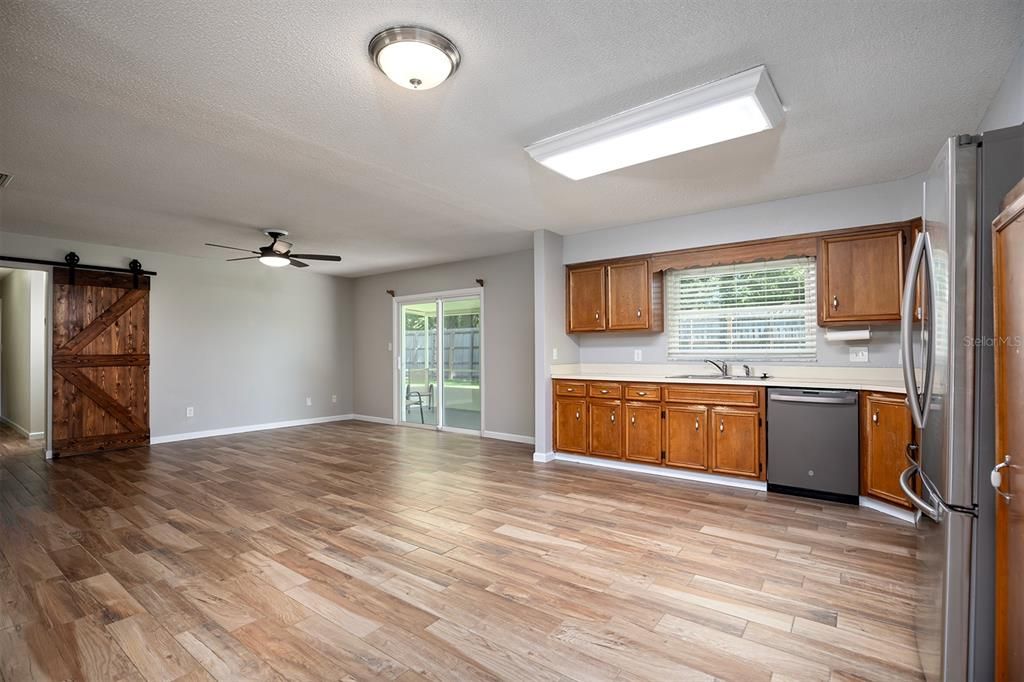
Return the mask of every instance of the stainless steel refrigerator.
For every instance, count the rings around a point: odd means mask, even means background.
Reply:
[[[915,617],[916,637],[923,670],[928,681],[991,680],[993,676],[994,608],[994,497],[988,481],[994,457],[991,221],[998,212],[998,201],[1024,174],[1024,126],[979,135],[950,138],[925,176],[923,191],[923,228],[912,249],[903,298],[901,349],[908,404],[919,435],[917,444],[908,448],[908,465],[900,477],[900,485],[918,510],[918,595]]]

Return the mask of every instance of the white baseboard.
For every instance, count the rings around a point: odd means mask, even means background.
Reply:
[[[864,496],[859,496],[859,505],[882,513],[911,524],[914,524],[916,520],[916,513],[910,510],[903,508],[872,498]]]
[[[394,419],[367,415],[356,414],[346,415],[347,419],[390,425],[394,425],[395,423]]]
[[[535,439],[530,436],[492,431],[484,431],[482,435],[486,438],[496,439],[500,440],[533,445]]]
[[[31,432],[21,426],[21,425],[6,417],[0,417],[0,421],[6,425],[11,427],[23,436],[31,440],[41,439],[45,436],[45,432]]]
[[[152,445],[197,439],[274,429],[308,425],[342,421],[360,418],[354,415],[348,414],[267,423],[237,426],[218,429],[154,436],[149,440]]]
[[[593,466],[671,478],[687,480],[752,490],[764,491],[768,488],[766,482],[750,480],[663,467],[577,455],[555,452],[551,457],[556,460],[564,461]],[[535,462],[538,456],[545,456],[541,453],[535,453]]]
[[[556,456],[554,452],[540,453],[542,452],[533,452],[533,461],[539,463],[547,463],[554,460]]]

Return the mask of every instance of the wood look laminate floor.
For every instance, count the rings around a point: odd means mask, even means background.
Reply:
[[[530,446],[362,422],[345,422],[163,445],[48,463],[34,455],[0,457],[0,675],[9,682],[34,679],[117,680],[629,680],[900,680],[921,678],[912,635],[913,529],[869,510],[561,463],[533,464]]]

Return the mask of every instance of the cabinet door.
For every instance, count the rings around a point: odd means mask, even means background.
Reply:
[[[557,398],[555,402],[554,435],[555,450],[559,451],[585,454],[587,445],[587,420],[586,401],[581,398]]]
[[[819,323],[824,324],[839,324],[876,321],[896,321],[900,319],[903,281],[903,230],[895,230],[867,234],[823,238],[818,243],[818,275],[821,279],[819,307]]]
[[[708,408],[702,405],[687,405],[685,406],[667,406],[665,421],[665,461],[667,465],[704,470],[708,469]]]
[[[713,407],[711,411],[712,471],[716,473],[745,476],[757,478],[761,475],[760,440],[760,414],[758,410],[741,408]]]
[[[567,330],[571,332],[604,330],[606,326],[605,291],[605,265],[574,268],[567,269]]]
[[[863,396],[861,422],[862,493],[895,504],[907,507],[912,506],[902,492],[898,482],[900,474],[907,466],[905,451],[913,436],[913,426],[909,410],[902,395],[868,393]]]
[[[591,400],[589,406],[589,454],[620,458],[622,449],[622,406],[620,401],[607,401]]]
[[[649,269],[647,261],[616,263],[608,266],[607,278],[608,298],[608,330],[644,329],[650,329],[651,298]]]
[[[625,431],[625,455],[626,459],[644,462],[660,463],[662,451],[661,432],[661,406],[657,404],[626,404],[624,409],[626,418]]]

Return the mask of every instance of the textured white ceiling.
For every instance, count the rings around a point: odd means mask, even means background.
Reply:
[[[15,176],[1,196],[0,229],[212,258],[226,255],[201,246],[206,240],[253,247],[263,242],[258,226],[288,228],[299,251],[334,251],[346,257],[341,266],[315,265],[320,272],[360,274],[525,248],[537,227],[568,233],[893,179],[922,171],[947,135],[975,130],[1022,38],[1022,0],[759,0],[739,1],[503,0],[398,2],[321,0],[116,0],[68,3],[55,0],[3,0],[0,7],[0,170]],[[634,105],[764,62],[788,111],[783,128],[574,183],[530,161],[523,145]],[[365,52],[368,39],[384,26],[413,22],[441,30],[461,48],[464,63],[449,82],[429,92],[412,92],[393,85],[373,68]]]

